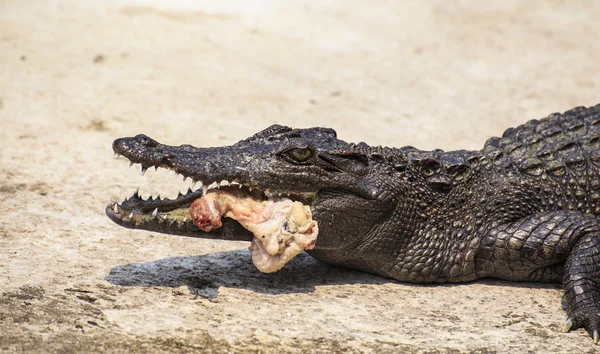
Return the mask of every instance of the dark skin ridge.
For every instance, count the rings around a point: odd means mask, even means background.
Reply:
[[[314,257],[329,264],[356,269],[406,282],[419,283],[465,282],[487,277],[518,281],[562,282],[568,315],[563,331],[584,328],[598,342],[600,327],[600,156],[600,104],[593,107],[579,107],[506,130],[502,136],[489,139],[480,151],[424,151],[411,147],[393,148],[369,146],[365,143],[351,144],[337,138],[335,131],[325,128],[296,129],[275,125],[231,146],[204,148],[163,145],[144,135],[118,139],[113,144],[113,151],[146,168],[156,166],[169,169],[206,184],[223,180],[234,181],[261,191],[284,192],[301,197],[311,208],[320,230],[315,249],[308,252]],[[107,206],[108,217],[122,226],[178,235],[229,240],[250,240],[253,236],[236,222],[226,218],[222,227],[205,234],[184,217],[189,204],[200,195],[196,192],[170,201],[145,201],[135,196],[120,205]]]

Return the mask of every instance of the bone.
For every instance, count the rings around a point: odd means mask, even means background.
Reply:
[[[318,232],[318,226],[316,221],[312,219],[310,207],[286,198],[270,198],[266,200],[258,200],[240,190],[226,191],[215,190],[195,200],[190,208],[190,215],[194,224],[202,230],[208,232],[222,226],[222,217],[228,217],[237,221],[245,228],[255,234],[250,247],[253,263],[261,272],[270,273],[281,269],[290,260],[302,251],[314,248]]]

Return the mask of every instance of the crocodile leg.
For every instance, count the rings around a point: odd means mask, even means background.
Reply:
[[[584,327],[593,338],[595,343],[599,341],[600,321],[600,233],[596,230],[580,238],[570,253],[565,264],[565,272],[563,281],[568,308],[568,317],[563,330],[566,332],[572,329]]]
[[[509,223],[501,224],[487,231],[480,244],[476,262],[477,275],[481,277],[487,276],[510,280],[529,281],[556,282],[562,280],[568,307],[568,317],[564,331],[584,327],[597,343],[600,326],[600,220],[592,216],[577,212],[554,211],[532,215]]]

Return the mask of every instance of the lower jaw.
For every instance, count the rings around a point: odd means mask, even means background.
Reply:
[[[195,226],[191,220],[190,213],[190,206],[195,200],[212,191],[237,191],[242,190],[249,194],[258,200],[265,200],[269,198],[276,197],[288,198],[306,205],[310,205],[315,201],[316,193],[281,193],[274,191],[261,191],[255,188],[249,188],[245,186],[236,185],[234,186],[225,186],[218,189],[191,191],[185,194],[180,194],[177,198],[173,199],[151,198],[143,199],[137,192],[120,204],[115,201],[110,203],[106,208],[106,213],[112,221],[120,225],[127,227],[134,228],[138,225],[148,225],[165,224],[179,226],[187,232],[195,230],[199,233],[204,232]],[[145,229],[145,227],[136,227]]]
[[[228,218],[223,218],[223,226],[208,232],[203,231],[195,225],[190,215],[190,205],[197,199],[203,197],[202,190],[195,192],[191,192],[184,195],[180,195],[175,199],[149,198],[145,200],[135,194],[121,204],[114,202],[109,204],[106,208],[106,214],[112,221],[124,227],[187,237],[236,241],[250,241],[254,240],[254,235],[235,220]],[[265,200],[276,193],[265,193],[255,189],[250,190],[246,187],[242,187],[257,199]],[[308,203],[315,201],[315,194],[306,193],[299,196],[291,197],[296,200],[300,199]],[[240,191],[240,186],[221,187],[220,191]]]

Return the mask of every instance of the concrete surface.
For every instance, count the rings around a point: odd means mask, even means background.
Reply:
[[[111,153],[112,139],[142,132],[164,143],[210,146],[234,143],[275,122],[296,127],[330,126],[346,141],[395,146],[413,145],[423,149],[479,149],[488,137],[502,134],[505,128],[580,105],[600,103],[600,3],[595,1],[404,1],[73,1],[0,0],[0,352],[255,352],[260,353],[299,352],[592,352],[598,349],[584,332],[560,333],[565,316],[561,308],[561,289],[555,285],[519,284],[490,280],[461,285],[415,286],[324,265],[303,254],[277,274],[261,274],[252,266],[247,244],[174,237],[117,227],[103,213],[109,198],[131,194],[140,183],[148,194],[154,189],[175,193],[183,183],[160,173],[143,178]]]

